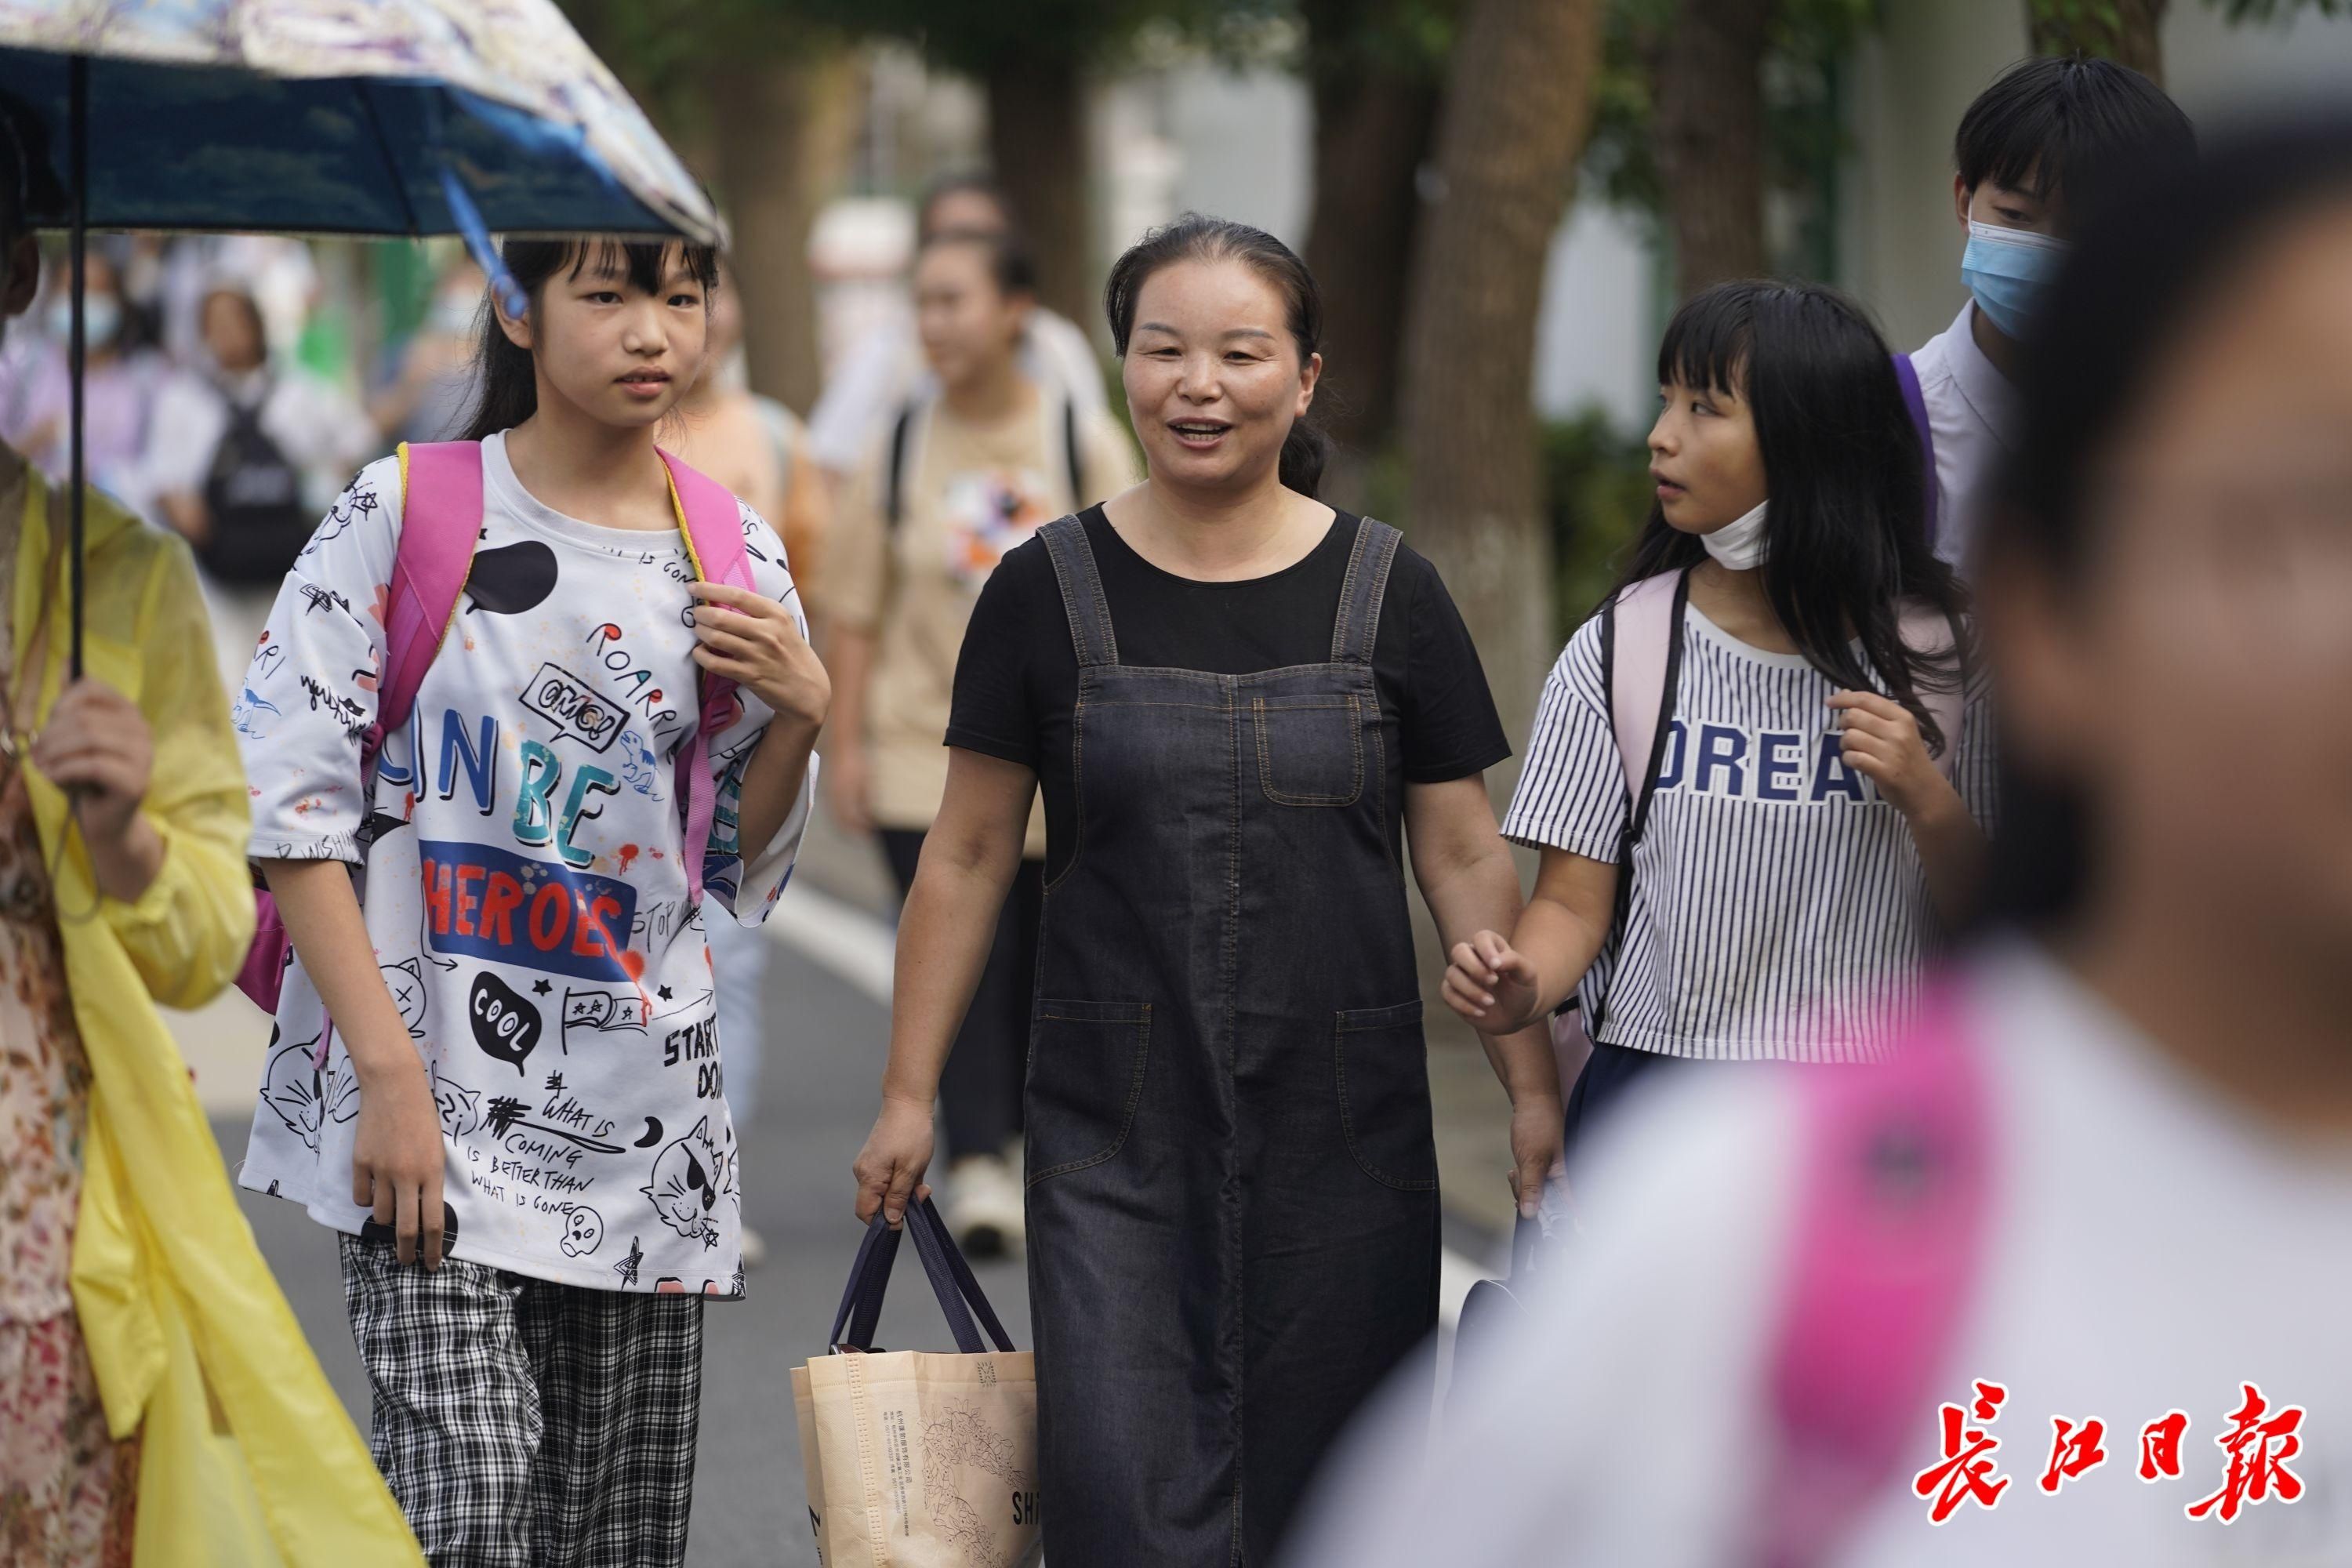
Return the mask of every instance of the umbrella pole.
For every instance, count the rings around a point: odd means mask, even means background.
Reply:
[[[83,55],[69,57],[69,135],[71,160],[69,206],[70,315],[68,353],[70,390],[69,416],[68,557],[70,618],[69,678],[78,680],[83,670],[83,644],[85,484],[84,420],[86,342],[84,312],[89,140],[89,59]]]

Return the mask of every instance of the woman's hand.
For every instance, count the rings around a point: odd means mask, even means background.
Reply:
[[[1446,1003],[1486,1035],[1499,1036],[1513,1034],[1529,1026],[1539,1008],[1538,976],[1532,963],[1496,932],[1488,929],[1454,946],[1444,984]]]
[[[1958,803],[1957,794],[1928,755],[1915,716],[1898,703],[1875,692],[1846,690],[1836,693],[1827,704],[1842,715],[1842,756],[1846,765],[1874,781],[1882,795],[1910,819]],[[1947,745],[1958,744],[1958,736],[1947,737]]]
[[[361,1096],[352,1155],[352,1196],[354,1203],[373,1207],[375,1222],[394,1229],[396,1260],[403,1265],[422,1260],[428,1272],[440,1267],[444,1240],[443,1205],[444,1144],[438,1111],[421,1062],[404,1039],[397,1047],[373,1055],[383,1064],[373,1073],[354,1058]]]
[[[122,902],[135,902],[155,878],[163,858],[163,842],[140,812],[151,783],[153,756],[152,731],[133,701],[101,682],[86,677],[65,689],[30,750],[29,762],[53,784],[70,792],[76,818],[89,850],[95,879],[101,892]]]
[[[840,733],[835,745],[827,751],[820,780],[825,788],[827,804],[837,825],[850,833],[864,835],[873,832],[870,801],[871,759],[862,739]]]
[[[702,603],[693,612],[694,629],[699,641],[693,657],[702,668],[749,689],[782,718],[798,721],[813,731],[823,724],[831,703],[831,683],[827,672],[791,615],[777,602],[757,593],[728,585],[697,581],[685,584]]]
[[[857,1182],[856,1214],[861,1223],[868,1223],[878,1207],[893,1226],[900,1223],[910,1196],[927,1197],[930,1189],[919,1184],[933,1152],[933,1110],[929,1105],[886,1094],[877,1120],[852,1168]]]

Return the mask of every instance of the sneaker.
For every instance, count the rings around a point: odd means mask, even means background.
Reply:
[[[993,1155],[972,1155],[955,1161],[950,1170],[945,1216],[952,1236],[969,1258],[990,1259],[1020,1254],[1025,1237],[1024,1196],[1019,1180],[1004,1161]]]

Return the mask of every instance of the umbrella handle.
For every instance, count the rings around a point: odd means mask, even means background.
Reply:
[[[83,671],[85,493],[87,480],[84,437],[86,361],[85,297],[89,155],[89,57],[76,54],[69,58],[69,138],[71,166],[69,195],[70,314],[68,353],[70,387],[68,516],[69,627],[69,679],[79,680]]]

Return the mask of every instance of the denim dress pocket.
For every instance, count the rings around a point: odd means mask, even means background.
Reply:
[[[1144,1082],[1151,1020],[1151,1005],[1044,998],[1037,1003],[1028,1068],[1025,1121],[1026,1184],[1107,1163],[1119,1153],[1132,1125]]]
[[[1342,1126],[1349,1151],[1366,1174],[1385,1185],[1405,1190],[1433,1190],[1437,1177],[1421,1000],[1387,1007],[1339,1012],[1336,1016],[1334,1062]]]
[[[1252,709],[1262,789],[1277,805],[1306,806],[1343,806],[1354,804],[1362,795],[1364,765],[1360,700],[1354,693],[1252,700]]]

